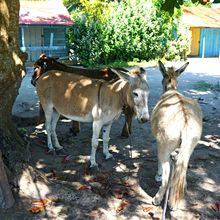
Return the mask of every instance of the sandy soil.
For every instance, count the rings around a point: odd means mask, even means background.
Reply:
[[[24,79],[17,99],[14,106],[13,112],[15,123],[24,134],[29,142],[30,159],[28,164],[24,165],[18,169],[21,174],[19,182],[20,190],[15,193],[16,203],[12,209],[0,214],[0,219],[78,219],[82,220],[93,219],[107,219],[116,220],[130,219],[134,220],[143,219],[161,219],[163,206],[151,206],[151,197],[155,195],[160,184],[156,183],[154,179],[157,167],[156,143],[151,133],[150,124],[139,124],[135,119],[132,128],[132,134],[130,138],[126,139],[120,137],[121,130],[124,122],[124,114],[114,123],[111,132],[110,149],[116,159],[105,161],[102,152],[102,141],[97,152],[97,161],[101,167],[96,171],[88,169],[88,162],[91,148],[90,143],[92,133],[91,124],[81,124],[81,131],[75,138],[70,131],[71,123],[67,120],[59,121],[57,128],[58,137],[67,152],[56,156],[47,154],[46,147],[46,138],[44,126],[34,127],[38,109],[38,101],[34,89],[30,83],[31,68],[27,68],[29,73]],[[202,108],[204,116],[202,137],[190,160],[187,176],[187,190],[181,210],[175,213],[177,219],[220,219],[220,207],[217,207],[220,202],[220,111],[220,93],[212,90],[200,91],[195,88],[195,84],[202,80],[213,85],[220,81],[219,59],[190,59],[190,64],[186,71],[179,79],[179,90],[184,94],[198,100]],[[149,109],[152,110],[161,93],[161,76],[157,67],[147,67],[150,89]],[[45,209],[38,213],[33,213],[29,210],[36,199],[44,199],[46,198],[55,198],[59,200],[49,204]],[[167,210],[167,219],[172,218]]]

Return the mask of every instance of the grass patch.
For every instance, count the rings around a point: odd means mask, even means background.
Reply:
[[[198,81],[198,82],[194,84],[194,89],[201,91],[216,91],[220,92],[220,83],[218,82],[215,84],[208,83],[204,81]]]

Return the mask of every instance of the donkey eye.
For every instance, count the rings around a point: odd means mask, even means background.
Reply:
[[[136,97],[138,97],[138,93],[134,92],[133,91],[133,95]]]

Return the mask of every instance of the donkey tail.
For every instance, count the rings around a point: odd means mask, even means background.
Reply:
[[[177,208],[180,201],[183,197],[186,186],[186,176],[188,165],[189,160],[192,153],[198,141],[197,137],[192,137],[192,131],[186,131],[189,129],[185,128],[182,132],[181,137],[181,141],[180,148],[175,149],[171,154],[171,170],[170,189],[169,204],[170,208],[175,210]]]

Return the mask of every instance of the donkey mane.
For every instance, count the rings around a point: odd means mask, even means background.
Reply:
[[[109,67],[103,68],[90,68],[78,67],[70,66],[60,62],[55,58],[52,58],[45,55],[47,54],[42,54],[38,60],[34,63],[34,67],[40,67],[41,69],[41,75],[45,72],[49,70],[60,70],[66,72],[82,75],[92,78],[99,79],[103,79],[109,81],[113,79],[118,78],[117,74],[114,73]],[[123,68],[114,68],[116,69],[128,72],[128,70]]]

